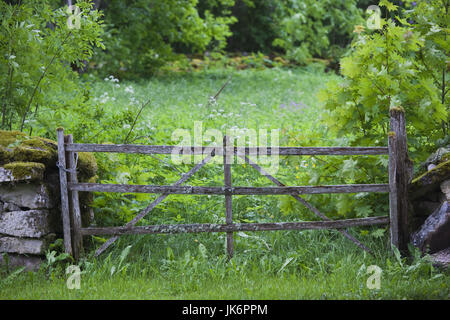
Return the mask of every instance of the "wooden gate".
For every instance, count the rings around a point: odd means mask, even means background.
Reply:
[[[96,256],[107,249],[120,235],[131,234],[187,233],[204,232],[225,232],[227,236],[227,250],[229,257],[233,257],[233,233],[239,231],[295,230],[310,229],[336,229],[363,250],[371,251],[347,231],[348,227],[375,225],[390,223],[391,245],[406,250],[408,237],[407,230],[407,206],[408,160],[404,111],[398,108],[391,110],[391,131],[388,138],[388,147],[277,147],[276,154],[284,156],[305,155],[389,155],[389,184],[358,184],[307,186],[287,186],[271,175],[250,159],[247,155],[259,154],[261,147],[234,147],[225,136],[222,147],[189,147],[138,145],[75,144],[71,135],[64,136],[63,128],[57,129],[58,143],[58,162],[61,190],[61,202],[65,251],[78,260],[82,251],[83,236],[92,235],[112,235],[96,252]],[[180,155],[207,155],[204,159],[172,185],[168,186],[82,183],[77,182],[76,165],[77,152],[104,152],[150,154],[172,154],[176,148],[181,149]],[[78,195],[79,191],[88,192],[112,192],[155,193],[161,195],[125,225],[120,227],[94,227],[82,228]],[[171,194],[204,195],[224,195],[226,224],[181,224],[136,226],[136,223]],[[324,221],[263,223],[233,223],[232,202],[232,195],[290,195],[309,209]],[[359,192],[384,192],[389,193],[390,212],[389,216],[339,220],[331,220],[300,196],[305,194],[342,193],[356,193]],[[231,164],[224,158],[236,155],[274,183],[277,187],[247,187],[233,186],[231,179]],[[189,186],[181,186],[185,182],[215,156],[223,156],[224,185],[215,187]],[[264,147],[269,156],[276,153],[271,147]]]

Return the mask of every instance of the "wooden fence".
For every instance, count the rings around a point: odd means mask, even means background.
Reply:
[[[79,144],[74,143],[71,135],[64,136],[63,129],[58,129],[58,166],[60,170],[61,200],[65,250],[77,260],[82,253],[83,236],[92,235],[112,235],[96,252],[96,256],[107,249],[120,235],[133,234],[185,233],[202,232],[226,232],[228,256],[233,257],[233,233],[239,231],[293,230],[312,229],[336,229],[363,250],[371,251],[345,229],[351,227],[384,224],[390,223],[391,244],[402,250],[406,248],[408,239],[407,228],[407,197],[408,161],[404,111],[400,109],[392,109],[390,113],[391,117],[391,131],[388,138],[388,147],[276,147],[276,154],[285,156],[304,155],[389,155],[389,184],[359,184],[308,186],[286,186],[255,163],[247,156],[260,153],[261,147],[234,147],[225,136],[222,147],[181,147],[182,155],[206,154],[205,158],[171,186],[82,183],[77,182],[76,161],[78,152],[105,152],[151,154],[171,154],[179,146],[170,146]],[[95,192],[103,192],[157,193],[161,195],[125,225],[120,227],[92,227],[82,228],[78,192]],[[225,199],[225,224],[185,224],[136,226],[136,223],[146,215],[170,194],[211,195],[223,195]],[[233,223],[232,202],[232,195],[290,195],[309,209],[324,221],[263,223]],[[300,196],[305,194],[342,193],[356,193],[359,192],[384,192],[389,193],[390,212],[388,216],[338,220],[332,220]],[[274,183],[277,187],[248,187],[232,186],[231,167],[225,157],[236,155]],[[180,186],[215,156],[224,156],[224,186],[211,187],[193,186]],[[262,149],[269,155],[275,154],[271,147]]]

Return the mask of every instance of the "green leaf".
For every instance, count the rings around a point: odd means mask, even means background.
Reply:
[[[372,236],[376,238],[381,238],[383,237],[386,230],[381,228],[379,228],[377,229],[371,233],[371,237]]]
[[[355,209],[356,212],[358,217],[365,217],[363,218],[370,216],[373,212],[371,205],[365,205],[361,206],[357,206]]]
[[[388,0],[382,0],[379,2],[379,6],[384,7],[382,6],[386,7],[387,10],[391,12],[392,11],[393,11],[397,10],[398,6],[395,5]]]
[[[358,170],[357,167],[357,160],[349,159],[343,161],[343,165],[342,172],[343,176],[344,176],[352,180],[354,180]]]

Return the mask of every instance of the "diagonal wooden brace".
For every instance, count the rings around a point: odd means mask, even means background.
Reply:
[[[167,193],[161,195],[129,222],[124,227],[130,227],[136,225],[136,223],[149,213],[152,210],[167,197],[171,194]],[[199,163],[193,168],[182,176],[178,181],[173,184],[173,186],[178,186],[185,182],[194,174],[199,170],[208,162],[209,162],[214,155],[214,151],[207,156]],[[101,247],[97,249],[94,256],[97,257],[102,253],[112,244],[120,237],[118,236],[113,236],[106,241]]]
[[[238,155],[243,159],[256,170],[262,175],[265,176],[275,184],[284,187],[285,185],[267,172],[257,164],[250,159],[244,155]],[[309,209],[317,216],[321,218],[326,221],[332,220],[322,213],[320,211],[298,195],[296,194],[291,194],[291,196],[304,205]],[[358,247],[371,254],[373,254],[371,250],[354,237],[346,230],[338,230],[337,231],[343,234],[347,238],[356,244]]]

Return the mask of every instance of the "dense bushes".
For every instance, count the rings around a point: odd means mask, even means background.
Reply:
[[[351,51],[341,62],[341,70],[344,80],[331,82],[322,94],[327,112],[326,120],[330,127],[350,137],[352,145],[371,145],[375,143],[383,144],[389,129],[389,108],[402,106],[405,110],[408,123],[409,150],[417,161],[423,161],[429,152],[438,144],[448,143],[448,110],[450,103],[448,94],[449,80],[447,76],[450,46],[448,39],[449,22],[448,13],[450,0],[438,0],[422,1],[417,4],[413,2],[404,10],[385,0],[381,0],[379,5],[387,9],[386,15],[381,21],[382,29],[364,31],[363,26],[359,27],[359,35],[352,44]]]
[[[343,51],[351,41],[353,26],[362,22],[362,11],[356,6],[357,0],[345,1],[321,0],[323,1],[307,0],[298,1],[292,0],[287,0],[282,7],[279,16],[281,20],[277,36],[273,43],[274,45],[284,49],[288,58],[297,62],[304,63],[313,57],[330,58],[338,58]]]
[[[227,51],[270,53],[274,51],[285,53],[290,60],[303,64],[313,57],[337,60],[351,41],[353,36],[352,32],[355,24],[362,23],[364,11],[357,4],[365,6],[366,1],[352,1],[279,0],[199,0],[182,1],[176,0],[165,1],[135,0],[113,0],[108,2],[103,2],[100,8],[104,11],[107,30],[105,39],[106,51],[98,50],[96,63],[103,75],[112,74],[124,76],[137,75],[151,75],[167,63],[180,58],[177,54],[194,53],[213,55]]]
[[[69,29],[67,22],[68,13],[64,10],[68,7],[60,7],[56,1],[45,0],[39,1],[25,0],[15,4],[8,4],[0,1],[0,76],[1,110],[2,115],[1,128],[12,129],[16,128],[21,130],[31,127],[32,123],[28,123],[38,112],[43,106],[57,113],[60,108],[64,108],[68,102],[74,99],[78,101],[83,100],[83,94],[78,90],[77,74],[71,70],[70,64],[80,65],[92,55],[92,47],[97,46],[101,47],[101,15],[98,11],[92,10],[92,4],[86,0],[77,3],[81,10],[80,17],[80,28]],[[61,92],[68,95],[62,99],[57,95]]]
[[[236,2],[232,9],[233,16],[238,20],[231,25],[230,29],[232,33],[228,40],[227,50],[237,52],[256,52],[260,51],[265,53],[269,53],[275,49],[272,44],[273,40],[277,37],[279,30],[279,24],[281,17],[284,1],[270,0],[245,0]]]
[[[97,60],[98,67],[102,68],[103,74],[140,75],[151,75],[160,67],[169,61],[174,61],[177,57],[176,52],[203,52],[207,50],[222,50],[226,44],[226,39],[230,34],[228,25],[236,20],[228,15],[220,16],[214,16],[206,6],[201,16],[196,6],[197,0],[184,1],[180,0],[129,0],[125,1],[113,0],[107,3],[104,8],[107,31],[105,39],[106,51],[98,51]],[[228,1],[218,1],[226,6]]]

